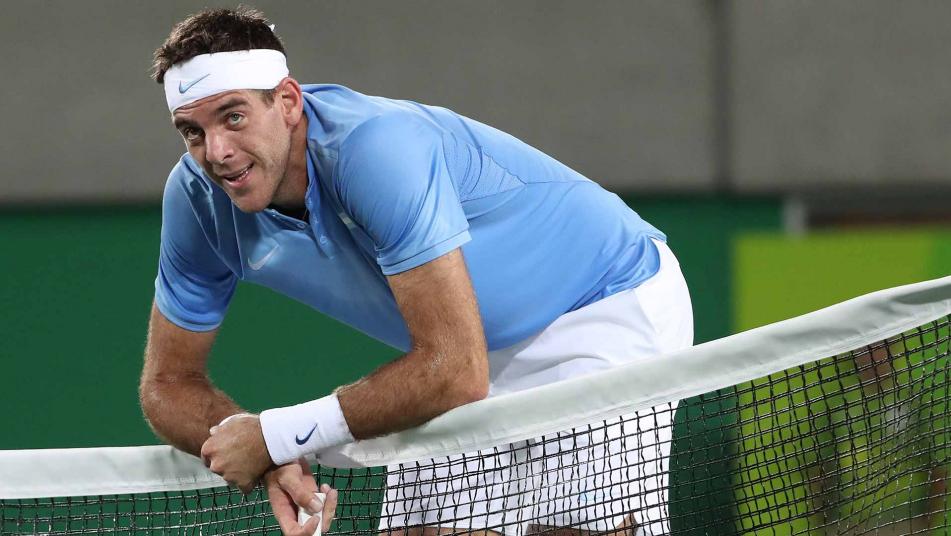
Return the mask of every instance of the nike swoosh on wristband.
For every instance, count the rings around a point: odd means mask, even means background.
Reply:
[[[275,246],[275,247],[257,261],[252,261],[250,257],[247,258],[249,268],[255,271],[260,270],[274,254],[278,250],[279,246]]]
[[[303,445],[306,443],[317,428],[317,424],[314,425],[314,426],[306,436],[302,439],[297,436],[295,436],[295,440],[298,446],[299,445]]]
[[[202,76],[187,83],[184,81],[180,81],[178,89],[180,94],[186,93],[189,89],[202,80],[211,75],[209,73]]]

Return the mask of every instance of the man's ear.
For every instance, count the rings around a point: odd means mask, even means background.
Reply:
[[[294,79],[290,77],[285,77],[275,88],[275,104],[281,105],[281,111],[290,126],[295,126],[301,119],[303,112],[303,101],[302,90],[298,82]]]

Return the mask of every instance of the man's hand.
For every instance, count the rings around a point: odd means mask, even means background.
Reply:
[[[297,462],[274,468],[264,475],[265,485],[275,518],[285,536],[311,536],[317,528],[317,517],[312,518],[302,526],[298,524],[298,510],[302,508],[308,513],[314,515],[321,507],[315,499],[314,493],[319,489],[306,461],[302,459]],[[329,530],[336,508],[338,497],[338,490],[331,489],[329,485],[322,484],[319,491],[327,495],[322,508],[322,532]]]
[[[265,442],[258,415],[243,414],[225,420],[221,425],[210,428],[211,435],[201,447],[201,457],[205,464],[215,473],[223,477],[228,483],[236,486],[245,494],[249,493],[272,464]]]

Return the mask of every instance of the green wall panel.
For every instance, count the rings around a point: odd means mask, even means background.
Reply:
[[[2,330],[0,341],[0,386],[5,406],[0,419],[0,449],[108,446],[151,444],[158,442],[143,420],[138,404],[137,387],[157,261],[161,211],[154,207],[81,209],[0,214],[0,241],[3,245]],[[240,284],[210,361],[211,378],[246,408],[253,410],[299,402],[311,393],[313,399],[327,393],[337,385],[353,380],[396,355],[395,351],[298,303],[260,287]]]
[[[627,202],[644,218],[667,234],[669,245],[678,257],[689,287],[695,314],[695,342],[700,343],[723,337],[732,333],[733,306],[732,302],[733,240],[739,234],[760,231],[777,232],[781,227],[781,203],[775,198],[686,197],[677,196],[661,198],[626,198]]]
[[[642,216],[665,232],[671,247],[677,255],[689,287],[695,315],[695,340],[698,344],[731,334],[733,311],[732,301],[733,243],[738,233],[779,230],[781,223],[781,206],[778,200],[769,198],[672,197],[663,199],[640,200],[636,198],[627,200]],[[709,400],[696,396],[678,409],[675,421],[675,437],[690,439],[673,442],[671,458],[671,503],[672,529],[683,535],[704,535],[707,527],[716,527],[720,536],[734,534],[728,520],[735,510],[732,495],[720,491],[731,487],[729,465],[721,462],[735,455],[735,398],[731,397]]]
[[[951,230],[873,229],[816,233],[801,237],[788,237],[774,233],[746,234],[738,237],[735,246],[736,265],[733,274],[736,331],[743,330],[799,315],[873,291],[951,274]]]
[[[105,211],[14,213],[0,217],[0,237],[2,261],[0,363],[0,388],[5,406],[0,419],[0,448],[91,446],[155,442],[142,421],[136,398],[136,379],[139,373],[151,290],[143,275],[155,271],[158,210],[109,210]]]
[[[0,449],[152,444],[158,442],[143,421],[138,404],[137,387],[156,266],[160,223],[158,206],[15,210],[0,212],[2,283],[0,292],[0,387],[6,407],[0,414]],[[321,396],[337,386],[357,378],[396,356],[397,352],[299,304],[260,287],[240,285],[210,360],[212,379],[248,409],[256,410]],[[699,342],[722,336],[729,332],[732,236],[741,231],[777,229],[779,222],[779,203],[771,199],[640,197],[627,200],[647,219],[668,233],[692,290]]]

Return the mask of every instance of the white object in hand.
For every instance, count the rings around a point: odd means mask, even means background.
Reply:
[[[312,536],[321,536],[322,532],[322,510],[326,498],[326,494],[318,492],[314,493],[317,502],[321,505],[321,510],[311,517],[303,508],[299,508],[298,519],[299,524],[302,526],[313,517],[317,517],[317,527]]]

